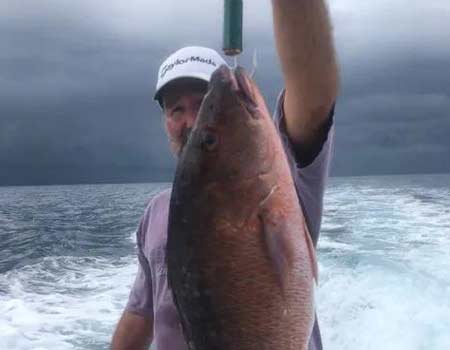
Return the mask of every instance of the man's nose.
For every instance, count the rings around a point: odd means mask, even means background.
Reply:
[[[192,128],[194,124],[197,117],[198,111],[190,110],[186,117],[186,125],[188,128]]]

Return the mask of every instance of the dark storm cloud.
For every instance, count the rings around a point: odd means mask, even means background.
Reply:
[[[46,1],[36,4],[9,0],[0,7],[0,184],[139,181],[170,180],[175,160],[168,149],[159,108],[151,99],[155,83],[155,74],[162,59],[180,46],[198,44],[220,49],[221,27],[220,22],[221,4],[200,0],[197,6],[171,1],[132,1],[126,6],[117,1],[108,2],[108,6],[85,1]],[[447,66],[450,58],[450,49],[442,44],[446,27],[449,31],[448,5],[438,0],[431,9],[420,3],[382,1],[372,4],[341,0],[331,2],[337,47],[342,69],[342,89],[336,109],[337,142],[333,173],[339,175],[450,171],[448,156],[450,149],[449,137],[450,77]],[[262,6],[258,1],[246,1],[246,53],[240,60],[245,66],[250,67],[253,49],[257,49],[259,65],[256,78],[272,108],[282,83],[273,42],[269,4]]]

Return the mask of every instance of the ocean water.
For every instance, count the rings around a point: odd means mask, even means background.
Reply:
[[[325,349],[342,350],[425,350],[450,348],[450,175],[366,177],[331,179],[325,198],[325,209],[318,251],[320,274],[316,300]],[[95,185],[32,187],[0,187],[0,349],[61,349],[108,349],[112,333],[124,306],[137,269],[137,261],[134,255],[134,236],[139,219],[150,198],[168,185],[162,184],[128,184],[124,185]]]

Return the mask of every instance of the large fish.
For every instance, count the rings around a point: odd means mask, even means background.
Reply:
[[[173,186],[170,205],[167,250],[168,279],[189,350],[270,350],[306,349],[314,321],[314,279],[318,277],[314,250],[296,192],[288,163],[281,141],[258,88],[241,67],[233,71],[223,65],[214,73],[191,134],[180,156]]]

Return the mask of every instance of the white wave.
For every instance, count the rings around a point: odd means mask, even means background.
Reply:
[[[16,350],[43,349],[83,349],[89,344],[97,344],[102,348],[107,348],[115,325],[126,303],[131,284],[136,272],[136,260],[131,258],[115,261],[103,259],[81,258],[63,258],[45,258],[42,262],[0,276],[0,285],[7,290],[6,295],[0,295],[0,349]]]
[[[337,242],[327,239],[323,239],[320,243],[319,249],[321,250],[326,249],[334,249],[337,251],[353,251],[357,248],[349,244],[345,243]]]
[[[325,349],[348,350],[360,349],[413,350],[445,349],[450,348],[450,300],[449,296],[450,288],[427,276],[412,274],[398,274],[397,272],[374,268],[363,268],[354,270],[342,269],[337,266],[325,266],[321,275],[321,282],[317,297],[319,319],[322,326],[322,332]]]
[[[392,186],[389,182],[372,184],[373,179],[359,179],[357,184],[337,184],[329,190],[325,202],[323,234],[319,242],[319,253],[321,272],[317,298],[319,319],[322,326],[324,349],[351,350],[357,349],[412,350],[450,349],[450,254],[450,192],[447,187],[431,188],[410,185]]]
[[[131,233],[129,238],[135,245],[137,242],[137,231],[135,231]]]

